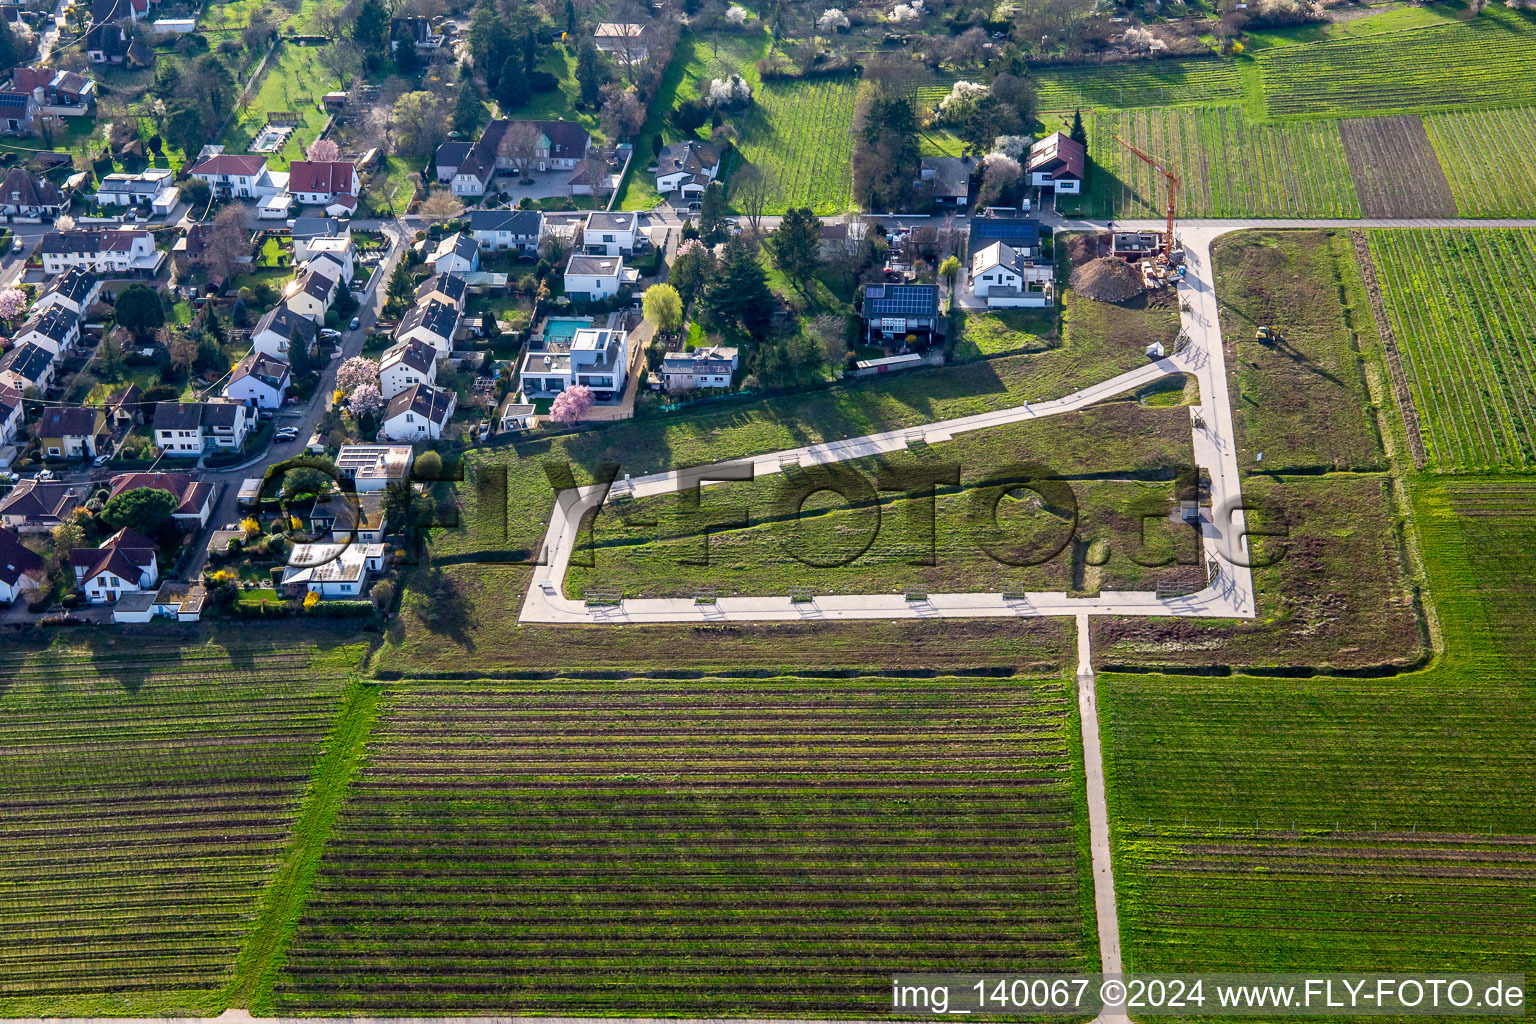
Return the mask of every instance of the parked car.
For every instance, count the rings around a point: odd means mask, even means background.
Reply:
[[[25,241],[20,237],[16,237],[13,244],[13,252],[20,253],[24,251],[25,247]]]
[[[349,322],[349,330],[357,330],[360,326],[360,318],[354,315]]]
[[[331,328],[322,328],[319,333],[322,338],[334,340],[341,338],[341,331]]]
[[[289,442],[295,440],[298,435],[298,429],[290,427],[277,429],[274,434],[274,438],[280,442]]]
[[[104,454],[95,457],[92,461],[92,467],[101,467],[107,464],[111,457],[110,455]]]

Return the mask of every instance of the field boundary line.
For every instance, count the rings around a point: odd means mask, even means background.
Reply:
[[[226,1005],[241,1007],[262,1006],[270,999],[272,988],[295,931],[332,828],[349,785],[362,759],[363,750],[377,716],[383,684],[353,675],[332,729],[329,733],[293,826],[292,840],[266,886],[225,994]]]
[[[1422,470],[1428,462],[1417,411],[1402,365],[1394,332],[1386,316],[1382,293],[1364,231],[1356,229],[1351,231],[1351,241],[1366,285],[1370,306],[1387,359],[1393,387],[1397,397],[1408,443],[1416,468]]]

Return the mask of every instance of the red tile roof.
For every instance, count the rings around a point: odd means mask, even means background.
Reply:
[[[335,194],[352,192],[355,175],[354,163],[348,162],[325,162],[293,161],[289,168],[289,193],[318,193]]]
[[[266,163],[266,158],[257,155],[239,154],[219,154],[190,168],[188,174],[237,175],[253,176],[259,174]]]

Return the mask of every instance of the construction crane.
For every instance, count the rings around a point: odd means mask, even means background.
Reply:
[[[1168,184],[1167,222],[1163,247],[1159,259],[1165,264],[1170,262],[1174,241],[1174,225],[1178,190],[1181,179],[1178,175],[1164,167],[1151,156],[1131,144],[1116,134],[1115,140],[1128,149],[1143,161],[1166,176]]]

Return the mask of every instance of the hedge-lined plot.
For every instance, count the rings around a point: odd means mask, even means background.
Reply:
[[[1425,126],[1445,173],[1461,217],[1506,217],[1529,216],[1536,211],[1536,108],[1526,107],[1501,110],[1473,110],[1425,117]]]
[[[1261,51],[1255,56],[1261,70],[1267,114],[1357,116],[1362,114],[1412,112],[1456,106],[1507,106],[1536,102],[1536,27],[1526,15],[1491,5],[1470,21],[1364,38],[1331,40]]]
[[[1084,932],[1091,899],[1074,823],[1080,800],[1071,764],[1075,706],[1070,688],[1058,681],[857,680],[631,681],[413,686],[392,693],[335,829],[276,993],[279,1010],[469,1011],[721,1014],[879,1012],[893,963],[910,970],[1083,970],[1097,956]]]
[[[1175,59],[1114,64],[1033,69],[1030,76],[1038,89],[1038,106],[1041,111],[1063,112],[1092,107],[1130,108],[1204,104],[1237,101],[1241,95],[1241,83],[1235,62],[1214,57],[1209,59]]]
[[[1430,465],[1443,471],[1530,467],[1536,464],[1532,433],[1536,428],[1536,306],[1527,283],[1536,279],[1536,233],[1528,230],[1442,230],[1371,231],[1368,241],[1421,422]]]
[[[339,702],[344,680],[312,670],[308,652],[261,658],[259,669],[231,671],[228,659],[189,657],[181,668],[154,663],[177,660],[141,646],[134,658],[50,651],[6,673],[0,694],[0,1011],[20,1015],[84,1012],[219,1012],[218,992],[227,981],[263,888],[289,838],[289,829]]]
[[[1167,207],[1167,179],[1116,141],[1116,134],[1180,175],[1179,215],[1219,217],[1251,216],[1359,217],[1354,185],[1334,121],[1254,124],[1236,106],[1212,109],[1160,109],[1096,113],[1091,141],[1095,168],[1089,182],[1101,214],[1121,218],[1161,216]]]

